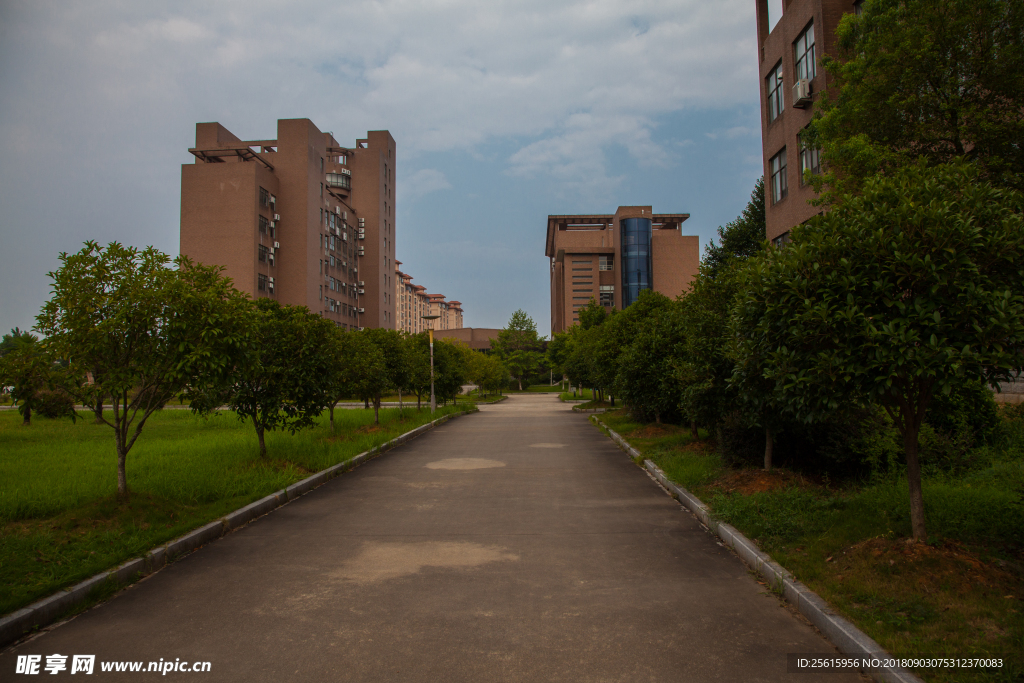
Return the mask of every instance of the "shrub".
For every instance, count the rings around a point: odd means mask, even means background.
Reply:
[[[73,420],[76,416],[74,408],[74,401],[70,395],[63,391],[59,390],[42,390],[36,393],[34,401],[34,408],[37,413],[48,418],[54,418],[71,417]]]

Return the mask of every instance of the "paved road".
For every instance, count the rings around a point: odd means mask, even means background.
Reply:
[[[0,680],[34,680],[12,674],[18,654],[95,654],[98,660],[211,661],[210,674],[167,673],[166,679],[263,682],[322,681],[482,682],[509,681],[814,681],[814,674],[785,674],[785,652],[834,652],[812,628],[794,616],[750,576],[740,561],[706,534],[698,523],[591,425],[549,395],[515,395],[506,401],[449,423],[180,560],[100,606],[0,656]],[[97,674],[85,680],[150,680],[157,674]],[[828,674],[829,683],[860,680],[860,676]]]

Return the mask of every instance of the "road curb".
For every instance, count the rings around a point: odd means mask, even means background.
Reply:
[[[425,424],[346,461],[332,466],[286,488],[247,505],[167,543],[150,550],[141,557],[132,559],[113,569],[99,573],[69,588],[53,594],[0,618],[0,646],[6,645],[31,631],[52,623],[72,609],[84,603],[99,591],[112,585],[118,587],[132,583],[141,576],[153,573],[167,564],[241,527],[361,464],[382,454],[454,418],[476,411],[475,409],[449,414]]]
[[[692,512],[706,527],[722,539],[723,543],[733,549],[752,570],[761,575],[773,590],[780,593],[836,646],[843,654],[882,660],[892,658],[879,644],[838,613],[825,601],[807,586],[798,581],[784,568],[763,552],[747,537],[730,525],[715,519],[706,505],[698,498],[684,488],[672,482],[654,462],[643,458],[639,451],[594,415],[592,420],[607,432],[610,438],[636,462],[644,467],[666,491]],[[862,670],[876,680],[886,683],[923,683],[922,679],[903,667],[862,668]]]

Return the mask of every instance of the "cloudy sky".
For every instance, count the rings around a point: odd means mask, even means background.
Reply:
[[[501,327],[517,307],[529,311],[543,335],[549,329],[549,290],[544,243],[547,214],[614,212],[618,205],[651,204],[656,212],[689,212],[684,233],[699,235],[702,250],[717,228],[740,213],[761,170],[754,4],[751,0],[434,1],[382,0],[303,1],[213,0],[154,3],[125,0],[0,0],[0,331],[30,327],[49,291],[47,272],[57,267],[59,251],[76,251],[86,239],[150,245],[176,256],[179,244],[180,164],[190,163],[196,122],[218,121],[244,140],[272,138],[279,118],[307,118],[350,146],[368,130],[388,129],[397,141],[396,244],[399,259],[418,284],[463,302],[468,327]]]

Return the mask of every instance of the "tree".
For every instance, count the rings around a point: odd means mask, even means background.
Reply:
[[[1017,0],[873,0],[864,4],[862,16],[845,15],[837,30],[838,55],[822,57],[822,64],[834,81],[818,101],[813,133],[829,172],[818,181],[833,189],[823,199],[830,201],[857,190],[867,178],[925,157],[931,166],[965,158],[978,163],[982,177],[998,185],[1024,189],[1024,86],[1024,4]]]
[[[37,318],[37,328],[44,333],[56,357],[66,361],[75,397],[88,405],[109,396],[114,404],[112,420],[102,420],[114,429],[118,466],[118,495],[127,499],[126,458],[149,417],[177,394],[194,400],[193,407],[207,406],[208,387],[225,382],[245,344],[246,333],[242,313],[247,306],[245,297],[231,287],[230,281],[220,275],[220,268],[195,265],[186,257],[178,257],[171,269],[168,256],[151,247],[141,250],[112,243],[105,248],[89,242],[76,254],[60,253],[61,267],[48,275],[53,279],[52,295]],[[94,372],[92,382],[84,382],[86,372]]]
[[[269,298],[255,299],[249,322],[253,342],[243,362],[237,366],[226,402],[235,412],[239,420],[252,421],[258,440],[260,457],[266,458],[265,432],[285,428],[291,433],[315,425],[315,419],[333,402],[330,365],[341,361],[329,355],[335,325],[301,306],[284,306]]]
[[[766,238],[766,225],[763,176],[756,181],[748,203],[738,218],[724,226],[718,228],[719,245],[712,240],[707,246],[700,267],[700,275],[706,279],[715,280],[732,266],[736,261],[742,261],[763,251]]]
[[[340,384],[339,395],[354,396],[361,400],[366,401],[383,394],[389,386],[387,364],[384,352],[365,332],[343,332],[341,354],[338,361],[343,373]],[[376,421],[379,425],[379,402],[374,403]]]
[[[435,396],[445,404],[449,401],[454,402],[456,398],[461,392],[461,388],[466,379],[464,357],[459,348],[455,345],[444,340],[435,340],[434,356],[435,366]]]
[[[843,402],[875,401],[887,411],[903,437],[914,539],[927,538],[918,451],[918,434],[932,398],[970,380],[992,383],[1005,380],[1024,367],[1024,195],[983,181],[977,168],[965,162],[928,168],[923,161],[884,177],[866,180],[861,196],[847,197],[830,213],[794,230],[792,243],[753,260],[741,282],[736,329],[741,355],[763,356],[764,378],[775,385],[787,411],[806,420],[823,415]]]
[[[685,339],[678,311],[678,304],[657,309],[646,320],[635,337],[620,356],[616,383],[623,401],[630,409],[633,416],[640,421],[649,421],[652,417],[658,424],[664,421],[677,422],[679,415],[679,384],[672,367],[673,359],[682,356]]]
[[[491,343],[493,350],[497,353],[511,373],[518,380],[519,390],[523,390],[523,379],[538,368],[542,358],[540,351],[543,339],[538,336],[535,322],[524,310],[518,309],[513,314],[506,326]]]
[[[736,409],[739,385],[730,383],[734,370],[734,360],[726,353],[729,346],[729,313],[738,292],[735,274],[749,258],[763,252],[765,248],[765,215],[763,179],[759,178],[751,194],[750,201],[737,219],[718,229],[720,244],[711,243],[707,248],[698,273],[689,290],[682,298],[679,313],[685,339],[681,355],[675,359],[674,369],[681,388],[679,408],[690,421],[694,439],[698,436],[697,425],[713,430],[727,413]],[[765,421],[759,405],[741,412],[761,427]],[[766,429],[766,470],[771,468],[772,431]],[[749,386],[741,393],[749,395]]]
[[[14,328],[10,334],[4,336],[0,346],[0,387],[10,387],[10,395],[17,404],[19,412],[22,416],[24,425],[30,425],[32,412],[35,408],[41,391],[53,383],[53,358],[35,335]]]
[[[373,402],[375,413],[375,423],[379,424],[379,411],[384,393],[390,391],[399,390],[410,385],[412,370],[401,333],[395,330],[380,328],[371,328],[362,332],[382,353],[385,365],[383,381],[375,383],[375,392],[368,398]]]

